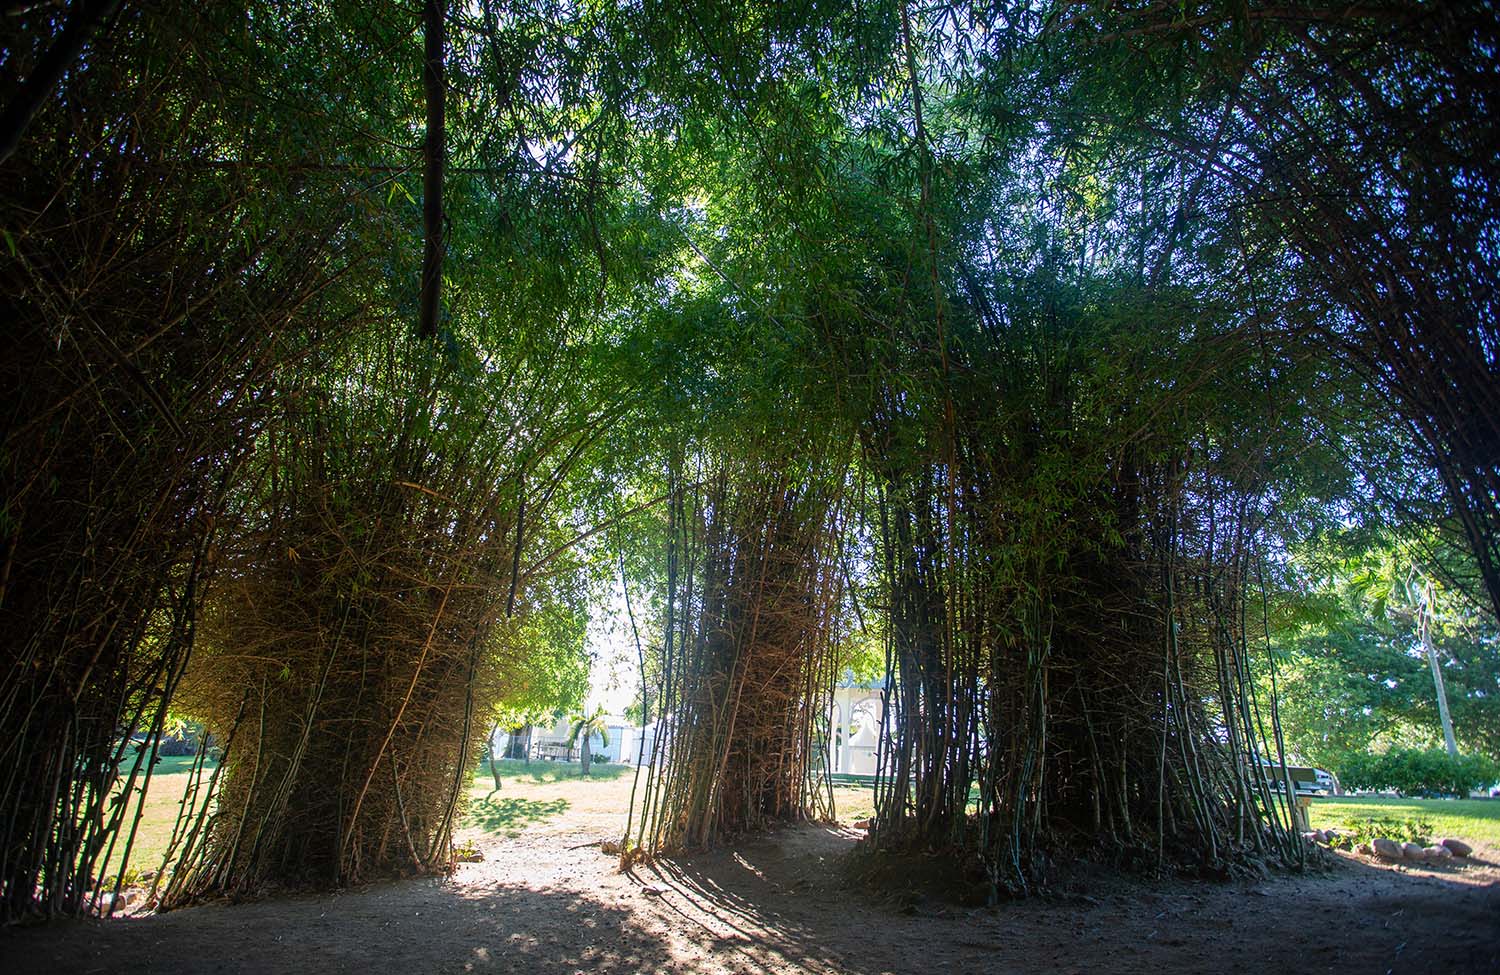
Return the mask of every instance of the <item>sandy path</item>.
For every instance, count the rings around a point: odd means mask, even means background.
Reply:
[[[814,827],[787,830],[739,847],[625,875],[591,843],[619,837],[629,777],[607,783],[507,784],[504,796],[531,801],[567,801],[567,813],[525,827],[515,839],[485,838],[486,862],[462,865],[451,879],[416,879],[337,894],[234,905],[209,905],[162,916],[104,922],[72,922],[0,933],[0,972],[248,973],[253,972],[511,972],[546,975],[586,972],[780,973],[1013,972],[1283,972],[1392,973],[1500,972],[1500,874],[1490,850],[1480,862],[1437,872],[1375,867],[1347,859],[1326,873],[1249,884],[1171,883],[1156,886],[1114,882],[1088,896],[971,910],[920,905],[902,912],[843,887],[834,861],[854,843],[854,831]]]

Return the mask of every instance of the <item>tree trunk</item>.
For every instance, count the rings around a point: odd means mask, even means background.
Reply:
[[[487,742],[487,752],[489,769],[492,776],[495,791],[500,791],[502,786],[499,770],[496,759],[494,741],[494,737],[500,725],[497,721],[492,727]]]
[[[424,226],[424,249],[419,302],[419,334],[430,339],[437,336],[444,250],[443,229],[444,216],[442,195],[445,158],[445,9],[440,0],[426,0],[423,7],[424,48],[425,54],[423,78],[426,107],[426,136],[424,142],[423,220]]]
[[[585,733],[582,739],[580,755],[583,776],[588,777],[590,773],[591,754],[590,745],[591,734]]]
[[[1425,584],[1423,604],[1419,621],[1420,636],[1433,676],[1441,726],[1448,755],[1455,759],[1459,756],[1449,710],[1444,680],[1431,635],[1434,593],[1433,585],[1429,579]]]

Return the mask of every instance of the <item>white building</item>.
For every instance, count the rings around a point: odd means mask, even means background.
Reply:
[[[878,745],[884,718],[884,710],[881,695],[882,685],[871,682],[859,682],[849,679],[840,682],[834,691],[830,709],[830,726],[834,731],[829,745],[828,771],[836,774],[875,775],[877,771]]]
[[[878,746],[884,715],[880,684],[846,679],[835,688],[831,699],[828,725],[832,733],[828,745],[827,768],[833,774],[872,776],[877,772]],[[590,744],[593,760],[634,765],[640,756],[646,764],[650,763],[657,733],[656,721],[644,728],[631,724],[621,716],[607,716],[608,744],[596,734]],[[524,733],[516,743],[517,749],[527,749],[530,759],[577,761],[579,757],[577,743],[570,749],[567,743],[572,724],[565,716],[548,725],[532,725],[528,742]],[[495,755],[521,757],[511,750],[512,736],[507,730],[497,730],[492,741]]]

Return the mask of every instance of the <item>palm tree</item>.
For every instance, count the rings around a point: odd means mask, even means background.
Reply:
[[[598,734],[603,745],[607,747],[609,743],[604,709],[600,705],[592,714],[578,713],[573,716],[571,731],[567,743],[570,749],[581,740],[580,758],[583,776],[588,777],[591,760],[591,739]]]
[[[485,741],[485,755],[493,780],[494,786],[493,793],[501,790],[502,784],[499,769],[496,762],[497,758],[495,746],[495,739],[500,726],[500,722],[497,718],[493,723],[490,731]]]

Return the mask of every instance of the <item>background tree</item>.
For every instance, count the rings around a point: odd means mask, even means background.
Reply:
[[[1306,760],[1334,771],[1342,780],[1371,753],[1442,746],[1435,686],[1419,633],[1424,596],[1413,588],[1413,547],[1364,548],[1349,556],[1326,549],[1300,563],[1302,592],[1289,594],[1288,613],[1275,635],[1288,743]],[[1500,668],[1496,667],[1500,635],[1486,608],[1476,606],[1463,592],[1437,588],[1431,636],[1442,671],[1459,748],[1468,755],[1500,756]],[[1468,554],[1449,551],[1449,558],[1466,559]]]
[[[591,740],[596,737],[600,738],[602,745],[607,747],[609,743],[607,721],[604,710],[601,705],[591,713],[578,712],[570,718],[570,731],[567,743],[569,750],[576,746],[580,751],[581,772],[585,777],[589,776],[591,761]]]

